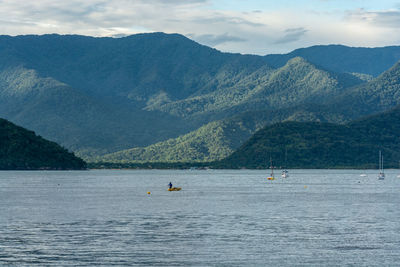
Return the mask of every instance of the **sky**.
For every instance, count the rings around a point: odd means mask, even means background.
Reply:
[[[202,44],[227,52],[263,55],[277,53],[286,53],[298,48],[323,44],[340,44],[359,47],[377,47],[393,45],[400,45],[400,1],[384,0],[235,0],[66,0],[0,0],[0,34],[7,35],[44,34],[50,33],[67,34],[76,34],[101,37],[122,37],[133,34],[147,32],[179,33]]]

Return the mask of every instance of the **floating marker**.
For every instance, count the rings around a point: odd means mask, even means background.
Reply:
[[[151,193],[152,192],[148,191],[147,194],[150,195]]]

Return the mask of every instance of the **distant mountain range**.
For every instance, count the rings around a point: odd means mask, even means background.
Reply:
[[[48,170],[59,170],[84,169],[87,167],[85,162],[57,144],[46,140],[32,132],[16,125],[4,119],[0,119],[0,170],[37,170],[41,169]]]
[[[314,64],[338,73],[356,73],[370,75],[374,77],[378,76],[383,72],[395,64],[400,58],[400,46],[392,46],[376,48],[350,47],[339,45],[318,45],[312,47],[297,49],[287,54],[276,54],[264,56],[266,59],[269,65],[278,68],[286,64],[287,61],[295,57],[301,57]]]
[[[400,103],[397,91],[399,66],[394,64],[400,60],[400,47],[366,48],[354,48],[335,45],[310,47],[296,50],[286,55],[259,56],[223,53],[195,42],[179,34],[150,33],[134,35],[122,38],[97,38],[73,35],[11,36],[0,36],[0,116],[33,130],[46,138],[59,143],[88,160],[131,162],[184,162],[220,160],[234,151],[256,131],[272,123],[283,121],[314,121],[341,123],[393,108]]]

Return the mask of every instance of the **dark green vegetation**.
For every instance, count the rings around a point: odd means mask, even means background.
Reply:
[[[346,115],[352,118],[357,118],[361,114],[372,114],[388,110],[400,104],[400,62],[399,62],[375,79],[367,83],[351,88],[345,93],[336,98],[336,106],[335,104],[336,111]]]
[[[343,121],[343,117],[333,111],[329,110],[322,106],[316,105],[308,105],[304,106],[298,106],[291,108],[275,110],[267,110],[247,112],[225,119],[211,122],[183,136],[154,144],[147,147],[129,149],[105,155],[96,159],[100,161],[124,163],[165,162],[197,162],[205,162],[223,159],[228,156],[253,134],[256,130],[260,129],[268,122],[276,122],[288,120],[305,121],[322,121],[326,122]]]
[[[218,163],[217,166],[227,168],[267,168],[271,157],[273,161],[273,165],[278,167],[282,166],[290,168],[346,168],[350,167],[369,168],[376,168],[378,164],[378,151],[382,150],[385,160],[385,167],[398,167],[400,158],[400,107],[393,110],[341,125],[329,123],[313,122],[286,122],[274,124],[266,127],[259,131],[236,151],[232,155]]]
[[[327,69],[340,73],[356,73],[377,76],[395,64],[400,58],[400,47],[396,46],[377,48],[348,47],[341,45],[318,45],[312,47],[297,49],[287,54],[282,55],[278,54],[265,56],[267,61],[271,66],[278,67],[284,66],[289,59],[296,57],[301,57],[312,63]]]
[[[348,76],[337,75],[335,80],[329,72],[322,71],[300,58],[294,58],[283,67],[274,71],[265,84],[261,87],[267,93],[259,93],[255,98],[249,97],[244,100],[247,104],[231,105],[230,109],[225,110],[225,114],[230,113],[232,117],[221,120],[214,121],[188,134],[146,147],[130,149],[106,155],[101,160],[105,161],[124,162],[187,162],[220,160],[230,154],[257,130],[268,124],[283,121],[311,121],[341,123],[367,115],[384,111],[400,105],[400,64],[398,63],[378,77],[369,82],[356,85],[356,81]],[[263,106],[270,108],[262,110],[254,110]],[[191,105],[193,110],[196,105],[193,101]],[[274,88],[281,88],[272,94]],[[190,113],[181,111],[185,115]],[[338,86],[347,82],[347,85]],[[236,113],[240,115],[232,116]]]
[[[0,170],[36,170],[41,169],[50,170],[81,169],[86,169],[86,163],[82,160],[74,156],[74,154],[69,152],[55,143],[48,141],[37,135],[33,132],[17,126],[6,120],[0,118]]]
[[[234,151],[257,130],[272,123],[283,121],[313,121],[341,123],[392,108],[400,103],[398,92],[398,65],[387,71],[400,57],[400,47],[389,47],[368,49],[339,46],[319,46],[296,50],[286,55],[257,56],[223,53],[211,48],[200,45],[178,34],[151,33],[135,35],[119,39],[90,37],[70,35],[16,36],[0,36],[0,116],[32,130],[50,140],[55,141],[90,161],[109,161],[121,163],[166,162],[203,162],[222,159]]]
[[[160,105],[151,108],[179,116],[188,117],[203,117],[211,114],[217,117],[224,117],[242,112],[253,110],[268,109],[272,110],[286,108],[307,103],[324,104],[329,102],[335,96],[345,91],[346,88],[362,83],[362,81],[354,76],[349,74],[336,74],[320,69],[301,58],[293,58],[284,66],[278,69],[261,68],[250,75],[234,79],[233,81],[229,78],[230,84],[226,84],[222,87],[211,92],[186,98],[185,100],[176,101]]]

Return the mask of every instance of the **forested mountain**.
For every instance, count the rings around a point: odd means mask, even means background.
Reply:
[[[295,51],[287,55],[258,56],[224,53],[197,43],[181,35],[175,34],[152,33],[134,35],[122,38],[96,38],[76,35],[0,36],[0,116],[33,130],[46,138],[59,143],[88,159],[115,152],[123,151],[110,156],[122,160],[193,160],[188,151],[195,151],[196,160],[218,159],[234,150],[259,128],[276,121],[286,120],[343,122],[364,115],[390,108],[397,104],[396,95],[383,93],[379,86],[386,78],[379,78],[366,83],[370,76],[384,71],[384,67],[400,58],[397,47],[370,49],[329,46],[313,47]],[[370,109],[368,105],[378,102],[379,108]],[[393,77],[392,88],[396,87],[397,81]],[[375,67],[365,61],[373,59]],[[360,95],[369,97],[361,101]],[[158,155],[152,156],[155,147]]]
[[[332,102],[332,106],[335,106],[336,110],[341,113],[353,118],[361,117],[359,115],[368,115],[388,110],[400,104],[400,61],[391,68],[370,82],[351,88],[338,97]]]
[[[217,164],[219,167],[232,168],[268,168],[271,157],[273,161],[273,165],[278,167],[283,166],[290,168],[332,168],[351,167],[376,168],[378,164],[378,153],[381,149],[385,159],[385,167],[398,167],[400,156],[400,106],[393,110],[341,125],[329,123],[313,122],[286,122],[270,125],[257,132],[244,144],[230,156]],[[287,158],[285,156],[287,150]]]
[[[0,170],[26,170],[49,169],[54,169],[58,170],[65,169],[86,169],[86,164],[85,162],[57,144],[46,140],[32,132],[16,125],[4,119],[0,119]]]
[[[301,57],[314,64],[335,72],[344,73],[356,73],[372,75],[376,77],[394,65],[400,58],[400,46],[392,46],[375,48],[349,47],[341,45],[318,45],[312,47],[297,49],[287,54],[274,54],[265,56],[268,64],[274,67],[282,67],[291,59],[295,57]]]
[[[268,109],[278,109],[285,108],[306,103],[315,103],[320,104],[330,102],[334,96],[341,94],[347,88],[362,83],[361,80],[354,76],[346,74],[335,74],[318,68],[301,58],[293,58],[283,67],[275,70],[267,68],[263,68],[256,71],[250,75],[240,77],[239,79],[231,80],[230,84],[219,88],[209,93],[188,98],[184,100],[176,101],[156,106],[153,105],[152,110],[157,109],[161,111],[179,116],[187,117],[193,115],[197,116],[212,113],[234,114],[251,110]]]
[[[77,151],[88,149],[99,151],[108,151],[111,147],[116,150],[123,149],[128,145],[150,143],[155,139],[175,135],[184,124],[179,124],[175,127],[167,127],[168,116],[140,111],[131,112],[118,108],[118,106],[86,94],[81,91],[71,87],[52,78],[42,78],[36,71],[27,69],[23,67],[15,67],[0,71],[0,115],[29,128],[31,128],[47,138],[59,142],[68,148]],[[128,143],[130,139],[134,141]],[[149,135],[150,131],[154,134]]]
[[[97,158],[96,161],[108,162],[131,163],[158,162],[206,162],[220,160],[230,155],[235,150],[257,130],[261,129],[267,124],[283,121],[308,121],[331,122],[344,122],[346,118],[332,110],[320,105],[312,105],[308,104],[284,109],[252,111],[242,113],[238,115],[225,119],[211,122],[188,134],[151,145],[147,147],[134,148],[105,155]]]
[[[80,153],[95,153],[110,152],[133,147],[146,145],[180,135],[202,125],[189,121],[183,121],[178,117],[155,111],[147,111],[142,108],[166,101],[180,99],[199,91],[212,90],[215,84],[226,82],[237,72],[250,72],[264,65],[264,58],[222,53],[218,51],[198,44],[180,35],[154,34],[141,34],[119,39],[53,35],[33,36],[0,36],[0,115],[17,123],[35,130],[42,135]],[[220,76],[227,79],[219,81]]]

